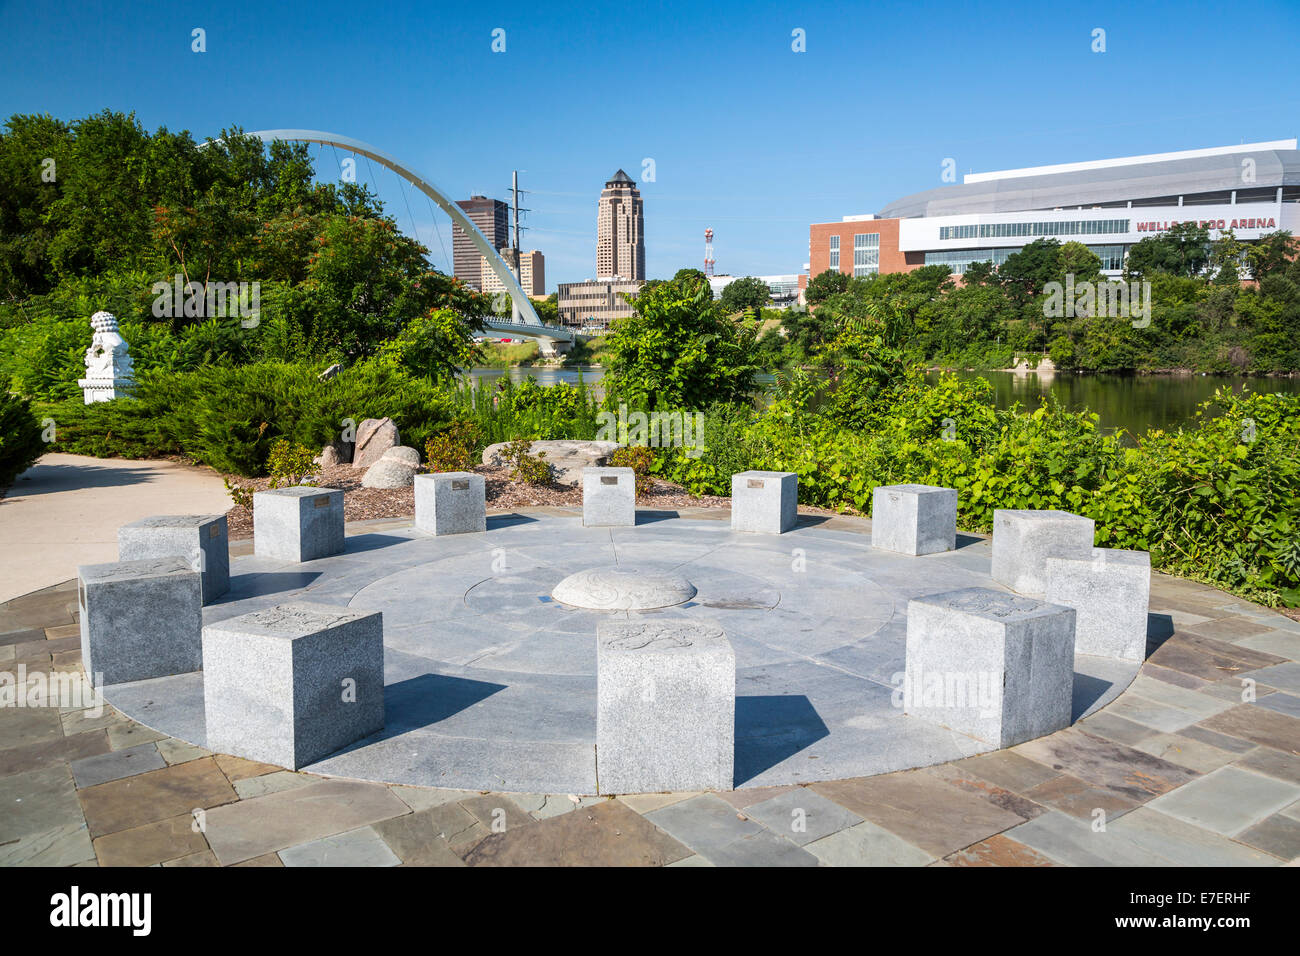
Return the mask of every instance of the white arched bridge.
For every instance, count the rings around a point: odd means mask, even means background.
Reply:
[[[445,192],[434,185],[430,179],[370,144],[341,135],[317,130],[297,129],[257,130],[246,134],[268,143],[276,141],[314,143],[344,150],[379,163],[407,181],[437,204],[464,232],[498,277],[512,301],[512,315],[508,318],[487,318],[483,323],[486,330],[538,341],[543,354],[554,354],[585,338],[569,328],[542,322],[511,268],[473,222]]]

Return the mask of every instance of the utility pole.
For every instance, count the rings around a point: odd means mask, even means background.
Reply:
[[[520,213],[530,211],[519,207],[519,201],[518,170],[513,170],[512,175],[512,202],[514,221],[514,232],[511,259],[511,265],[517,282],[522,286],[521,249],[521,235]],[[514,322],[519,322],[521,318],[518,303],[513,303],[512,314]]]

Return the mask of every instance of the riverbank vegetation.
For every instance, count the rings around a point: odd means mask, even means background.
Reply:
[[[1240,243],[1228,231],[1212,242],[1206,230],[1182,223],[1165,233],[1142,240],[1130,252],[1125,283],[1138,290],[1127,309],[1106,310],[1069,292],[1102,282],[1101,261],[1081,243],[1038,239],[994,269],[991,263],[975,263],[958,281],[945,266],[926,266],[912,271],[856,279],[831,271],[812,278],[805,295],[812,310],[787,312],[780,327],[759,338],[762,361],[771,368],[794,362],[809,365],[844,320],[883,315],[890,319],[881,331],[886,341],[916,361],[953,368],[999,369],[1012,367],[1018,357],[1048,355],[1060,371],[1138,371],[1193,370],[1217,374],[1300,372],[1300,264],[1292,236],[1280,231],[1255,244]],[[1138,313],[1142,282],[1150,283],[1149,314]],[[1062,291],[1054,302],[1052,283],[1059,283]],[[1258,281],[1241,283],[1247,273]]]

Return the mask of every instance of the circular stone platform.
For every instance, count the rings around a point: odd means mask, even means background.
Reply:
[[[948,761],[986,751],[987,745],[901,712],[907,602],[914,597],[972,586],[999,587],[990,580],[990,543],[961,535],[957,551],[916,558],[871,549],[865,520],[804,518],[794,531],[781,535],[734,534],[725,520],[640,513],[635,528],[584,528],[577,517],[530,513],[489,517],[487,533],[431,537],[409,526],[349,536],[344,554],[296,565],[249,556],[231,557],[231,593],[203,610],[206,624],[297,599],[383,612],[385,640],[386,730],[305,769],[311,772],[402,784],[514,792],[595,794],[596,624],[610,617],[711,623],[723,628],[737,656],[735,787],[754,787],[869,775]],[[205,743],[202,672],[108,687],[108,702],[149,727],[201,746]],[[651,610],[597,610],[567,604],[561,585],[598,565],[623,572],[606,578],[618,583],[634,567],[680,594],[682,581],[696,592],[681,602]],[[1135,677],[1138,664],[1078,655],[1073,706],[1075,720],[1115,698]]]
[[[636,568],[596,568],[578,572],[567,577],[556,586],[552,594],[555,600],[572,607],[597,610],[645,611],[681,605],[697,595],[697,589],[681,573],[654,571]]]

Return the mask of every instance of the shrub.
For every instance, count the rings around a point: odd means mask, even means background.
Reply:
[[[475,455],[479,442],[479,429],[471,423],[458,421],[443,431],[430,437],[425,444],[426,461],[430,472],[472,471],[475,466]]]
[[[0,489],[7,487],[17,476],[35,462],[45,450],[41,427],[26,401],[11,394],[6,389],[0,392]]]
[[[638,498],[646,496],[652,489],[654,483],[650,473],[655,463],[655,453],[647,446],[629,446],[617,449],[609,456],[609,465],[613,467],[629,467],[635,472],[635,493]]]
[[[229,477],[222,479],[234,505],[251,511],[253,507],[253,500],[254,488],[232,483]]]
[[[446,425],[451,416],[445,394],[435,385],[383,362],[365,362],[322,383],[317,365],[262,363],[235,368],[209,368],[187,373],[154,372],[142,375],[134,397],[86,406],[72,400],[49,408],[58,425],[58,450],[76,453],[137,458],[177,452],[223,472],[252,476],[265,473],[272,446],[280,439],[315,449],[336,440],[347,425],[367,418],[392,417],[407,442],[417,447]]]
[[[551,466],[545,460],[545,453],[530,454],[531,440],[517,438],[509,443],[500,455],[511,467],[510,476],[512,480],[520,481],[530,485],[547,485],[551,478]]]
[[[313,477],[315,452],[303,445],[291,443],[285,439],[280,439],[270,449],[267,463],[271,479],[268,487],[274,489],[282,485],[295,486],[301,485],[314,486],[315,482]]]

